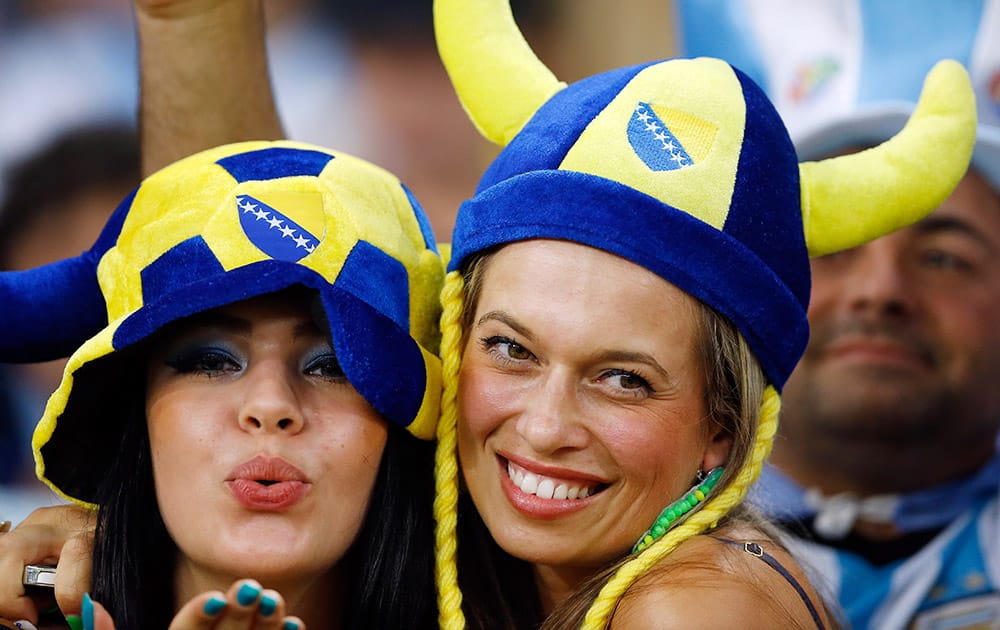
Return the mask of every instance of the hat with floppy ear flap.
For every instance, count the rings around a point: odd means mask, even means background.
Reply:
[[[411,193],[389,172],[349,155],[299,142],[243,142],[207,150],[175,163],[148,177],[124,203],[107,233],[115,236],[97,264],[97,279],[107,307],[107,325],[71,355],[60,386],[50,399],[33,437],[37,475],[65,497],[89,504],[115,455],[124,422],[129,421],[128,384],[145,370],[135,368],[145,341],[171,322],[234,302],[299,286],[316,292],[337,358],[349,382],[386,420],[404,427],[419,438],[432,439],[438,415],[441,388],[437,325],[444,268],[425,214]]]
[[[564,87],[534,55],[519,32],[506,0],[435,0],[435,23],[440,53],[465,109],[484,135],[505,147],[483,176],[473,197],[460,206],[443,300],[442,339],[445,391],[438,431],[436,519],[441,625],[456,628],[463,622],[454,558],[458,471],[455,455],[456,383],[459,368],[463,296],[461,271],[478,253],[525,239],[560,239],[598,248],[645,267],[704,303],[731,321],[747,341],[768,380],[751,455],[744,465],[728,470],[703,503],[657,542],[650,541],[609,581],[588,614],[587,625],[602,628],[621,593],[634,579],[682,541],[710,527],[741,501],[769,452],[776,427],[780,390],[802,353],[808,337],[809,257],[853,247],[922,218],[947,197],[966,171],[975,135],[975,105],[968,77],[959,63],[943,61],[929,74],[920,103],[905,129],[886,143],[860,154],[800,165],[786,129],[767,97],[747,76],[721,60],[709,58],[667,60],[612,70]]]
[[[107,312],[97,279],[97,265],[101,257],[115,242],[131,198],[122,203],[109,219],[94,245],[81,255],[29,270],[0,272],[0,353],[0,362],[35,362],[52,360],[68,356],[83,342],[107,324]]]

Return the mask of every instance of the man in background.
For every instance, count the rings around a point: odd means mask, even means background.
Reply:
[[[780,434],[756,495],[758,506],[788,529],[794,549],[841,604],[852,628],[1000,628],[1000,456],[997,449],[1000,427],[1000,137],[1000,3],[872,2],[736,2],[714,15],[718,2],[680,1],[687,53],[717,55],[748,71],[771,94],[789,125],[801,160],[860,150],[888,139],[900,129],[917,98],[922,78],[936,60],[950,56],[966,64],[976,88],[981,123],[971,168],[952,196],[924,221],[855,249],[813,260],[809,346],[784,389]]]

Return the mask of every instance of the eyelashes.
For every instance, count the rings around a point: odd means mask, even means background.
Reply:
[[[339,381],[346,381],[346,376],[335,354],[332,349],[307,360],[304,370],[306,374],[317,376],[330,380]]]
[[[229,372],[235,373],[244,369],[243,363],[236,358],[232,352],[222,348],[197,346],[179,350],[168,355],[164,362],[168,366],[181,374],[203,374],[210,377]]]
[[[485,337],[480,339],[480,344],[487,353],[496,360],[504,364],[511,364],[522,361],[527,361],[534,358],[531,352],[508,337],[496,335],[498,336]]]
[[[479,345],[499,367],[518,368],[522,367],[526,369],[537,362],[535,355],[529,350],[509,337],[500,335],[479,338]],[[643,398],[654,394],[655,390],[649,380],[640,370],[617,368],[610,368],[602,372],[597,380],[605,386],[609,392],[619,397]]]
[[[635,394],[641,393],[650,394],[655,392],[648,380],[637,371],[631,370],[613,369],[605,372],[604,377],[608,382],[614,382],[614,386],[624,391],[631,392]]]
[[[213,345],[186,347],[170,353],[164,360],[165,364],[179,374],[200,375],[214,377],[242,372],[247,369],[247,360],[239,353],[229,349]],[[332,381],[346,381],[346,376],[336,355],[328,345],[324,345],[319,348],[304,354],[301,360],[303,374],[318,377]]]

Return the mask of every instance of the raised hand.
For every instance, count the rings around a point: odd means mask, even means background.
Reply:
[[[89,587],[91,574],[91,554],[94,526],[94,513],[81,507],[67,505],[37,509],[11,532],[0,534],[0,617],[12,620],[25,620],[38,625],[41,612],[53,604],[53,596],[63,614],[78,614],[81,608],[83,596]],[[22,583],[24,568],[28,564],[57,564],[55,591],[38,589],[29,594]]]

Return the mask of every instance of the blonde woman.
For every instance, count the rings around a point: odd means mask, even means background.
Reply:
[[[445,392],[438,432],[438,574],[442,626],[523,627],[545,620],[545,627],[772,627],[825,628],[835,624],[793,558],[741,504],[769,452],[777,421],[781,388],[803,350],[808,334],[809,257],[851,247],[929,214],[960,180],[970,158],[976,120],[968,78],[958,63],[941,63],[929,77],[922,102],[906,131],[866,154],[800,165],[784,126],[763,92],[738,70],[717,59],[670,60],[614,70],[564,86],[540,63],[521,36],[504,0],[436,0],[435,15],[439,49],[464,106],[483,135],[504,147],[458,214],[443,302],[442,334]],[[495,585],[479,576],[500,574]]]

